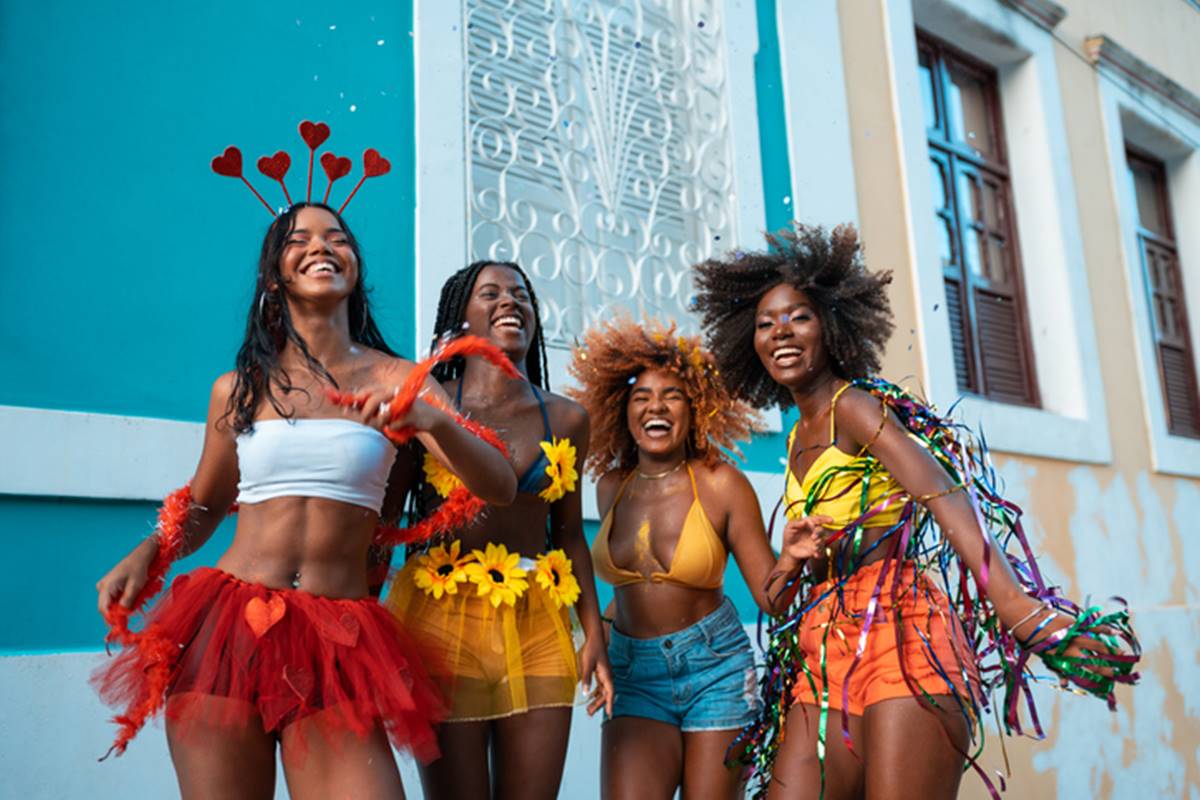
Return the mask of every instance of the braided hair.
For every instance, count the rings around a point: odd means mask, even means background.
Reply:
[[[802,291],[816,307],[834,375],[847,380],[872,376],[879,371],[883,352],[894,327],[887,292],[892,273],[867,271],[856,229],[847,223],[831,230],[795,222],[793,228],[766,235],[769,248],[766,252],[735,252],[724,259],[711,259],[696,266],[698,293],[696,303],[710,348],[732,395],[760,409],[775,406],[786,409],[794,403],[790,391],[774,382],[754,350],[756,307],[766,293],[786,281]]]
[[[529,277],[517,263],[508,261],[478,260],[459,270],[446,280],[441,289],[432,339],[435,348],[439,342],[462,335],[467,306],[479,275],[486,267],[497,266],[511,269],[521,276],[527,290],[534,313],[535,334],[533,344],[525,358],[525,370],[530,383],[549,392],[548,365],[538,301]],[[408,513],[412,520],[424,519],[432,510],[427,481],[422,477],[412,493]],[[440,383],[461,378],[465,369],[465,359],[457,358],[433,366],[432,375]],[[408,546],[405,553],[409,557],[447,539],[448,535],[421,544]]]
[[[446,281],[441,290],[433,334],[434,346],[440,341],[461,335],[467,306],[479,275],[485,267],[496,266],[511,269],[521,276],[529,296],[534,313],[535,334],[533,344],[526,356],[525,366],[529,382],[549,392],[548,364],[538,300],[529,277],[517,263],[508,261],[478,260],[459,270]],[[435,366],[432,372],[433,377],[440,382],[461,378],[465,367],[465,359],[458,358]]]

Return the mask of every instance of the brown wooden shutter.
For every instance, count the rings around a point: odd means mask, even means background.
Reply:
[[[958,390],[980,394],[1002,402],[1037,405],[1038,401],[1032,350],[1025,311],[1015,216],[1012,209],[1006,154],[995,70],[918,31],[918,47],[933,188],[933,209],[937,222],[948,318]]]
[[[1200,438],[1200,401],[1195,368],[1195,353],[1191,344],[1183,281],[1174,239],[1165,167],[1158,159],[1130,150],[1127,159],[1136,194],[1138,213],[1138,237],[1159,365],[1160,379],[1169,433],[1174,435]]]
[[[982,290],[975,290],[975,312],[985,384],[990,397],[998,400],[1017,403],[1024,403],[1030,401],[1023,343],[1020,336],[1021,321],[1014,297]]]

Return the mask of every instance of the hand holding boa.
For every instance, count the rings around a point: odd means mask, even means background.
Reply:
[[[130,630],[129,622],[163,587],[168,569],[182,551],[185,541],[185,530],[193,504],[190,486],[183,486],[166,497],[159,511],[155,535],[158,547],[148,568],[146,582],[137,594],[131,607],[127,608],[114,598],[104,615],[110,631],[105,636],[106,646],[116,643],[123,647],[136,649],[148,679],[146,692],[124,713],[113,718],[120,728],[112,746],[102,759],[113,753],[120,755],[147,720],[163,706],[178,648],[152,624],[138,632]],[[466,336],[447,343],[413,369],[388,407],[388,420],[401,419],[407,415],[421,394],[424,383],[436,363],[463,356],[480,355],[514,378],[523,378],[502,351],[479,337]],[[424,541],[439,532],[451,530],[473,519],[486,504],[463,487],[458,487],[434,514],[409,529],[379,525],[375,540],[386,545]],[[443,403],[426,398],[431,404],[454,417],[459,424],[498,449],[507,457],[507,448],[495,433],[484,426],[466,419]],[[397,430],[385,428],[384,435],[399,446],[406,443],[419,432],[410,426]],[[361,406],[363,398],[330,390],[328,394],[331,401],[341,406]],[[229,513],[237,512],[234,504]]]
[[[443,402],[421,395],[426,380],[437,363],[465,356],[481,356],[498,367],[512,379],[525,379],[506,355],[494,345],[477,336],[464,336],[442,344],[429,358],[418,362],[387,407],[386,416],[391,421],[403,419],[411,410],[418,397],[453,417],[459,425],[490,444],[507,457],[508,450],[505,444],[490,428],[468,419]],[[376,531],[375,542],[384,545],[405,545],[423,542],[440,533],[447,533],[473,521],[487,504],[463,486],[459,486],[451,491],[435,512],[412,526],[404,528],[380,524]],[[413,426],[406,426],[399,429],[385,427],[382,433],[399,446],[408,443],[418,432]],[[360,408],[365,397],[329,390],[327,395],[331,401],[340,406]]]

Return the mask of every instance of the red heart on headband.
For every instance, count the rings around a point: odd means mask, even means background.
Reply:
[[[260,172],[264,175],[275,180],[282,180],[290,167],[291,161],[290,157],[286,151],[279,151],[270,157],[264,156],[259,158],[257,162],[257,166]]]
[[[381,156],[377,150],[372,148],[366,150],[363,155],[364,173],[366,177],[372,177],[384,175],[391,170],[391,164],[387,159]]]
[[[223,154],[212,159],[211,167],[214,172],[223,176],[238,178],[242,177],[242,153],[235,145],[226,148]]]
[[[320,159],[321,165],[330,181],[334,181],[347,175],[350,171],[352,167],[351,159],[344,157],[338,157],[331,153],[327,152],[322,155]]]
[[[330,129],[328,125],[324,123],[315,123],[306,120],[300,123],[299,130],[301,136],[310,149],[314,150],[327,140],[330,135]]]

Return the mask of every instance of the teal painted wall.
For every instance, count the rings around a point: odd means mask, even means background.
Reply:
[[[230,143],[242,147],[255,186],[274,204],[283,197],[249,166],[257,156],[286,148],[294,159],[289,185],[294,197],[303,191],[306,151],[294,128],[301,118],[327,121],[334,131],[327,148],[354,159],[356,180],[363,147],[376,146],[393,162],[392,174],[367,183],[347,216],[363,244],[375,308],[392,346],[413,354],[414,101],[412,3],[348,2],[337,8],[312,2],[237,3],[221,0],[200,6],[139,2],[118,13],[92,4],[11,0],[0,5],[0,108],[0,149],[10,155],[4,172],[0,232],[8,246],[8,291],[0,292],[0,404],[201,420],[212,379],[232,366],[251,296],[257,251],[269,218],[242,186],[211,174],[208,161]],[[154,504],[0,496],[0,545],[16,567],[0,589],[0,600],[15,610],[0,629],[0,654],[98,648],[104,630],[94,605],[94,583],[116,559],[151,529]],[[790,182],[774,0],[755,0],[760,22],[756,76],[767,229],[788,223]],[[773,434],[747,444],[745,468],[780,473],[781,437]],[[726,589],[747,622],[757,615],[748,591],[731,560]],[[201,552],[180,567],[213,563],[229,541],[232,526],[227,523]],[[316,194],[325,187],[318,167]],[[333,199],[353,185],[347,178]],[[612,591],[600,586],[602,604]]]
[[[369,181],[348,211],[348,220],[364,245],[373,297],[386,335],[401,352],[412,352],[414,167],[411,2],[243,2],[98,4],[57,0],[7,0],[0,5],[0,109],[0,152],[5,152],[0,233],[6,244],[6,291],[0,292],[0,404],[202,420],[212,379],[231,367],[248,311],[259,244],[270,218],[239,182],[210,173],[209,160],[230,143],[242,147],[253,182],[273,205],[283,199],[252,166],[258,156],[286,148],[294,158],[289,184],[294,197],[304,191],[307,152],[295,129],[301,119],[325,120],[334,130],[328,148],[354,159],[356,181],[363,148],[373,145],[393,162],[393,174]],[[345,196],[349,177],[335,188],[334,199]]]
[[[0,654],[31,653],[98,649],[102,646],[105,627],[97,609],[96,581],[120,558],[153,530],[156,507],[151,503],[94,501],[0,497],[0,548],[11,561],[0,587],[0,605],[10,610],[0,628]],[[175,564],[169,576],[203,565],[212,565],[232,541],[233,520],[224,523],[200,552]]]
[[[231,368],[249,310],[257,253],[270,218],[239,182],[210,173],[209,161],[231,143],[242,148],[251,180],[272,204],[283,204],[281,192],[253,169],[256,157],[285,148],[294,158],[288,182],[294,198],[304,192],[308,152],[295,129],[301,119],[325,120],[334,130],[326,148],[355,160],[354,172],[336,186],[332,200],[340,202],[360,173],[362,149],[376,146],[393,164],[392,174],[368,182],[346,214],[363,246],[373,304],[387,338],[401,353],[413,353],[414,102],[412,1],[328,4],[302,0],[287,2],[132,3],[117,7],[80,2],[8,0],[0,5],[0,109],[0,151],[7,154],[0,195],[0,234],[7,245],[0,298],[0,404],[194,420],[203,420],[212,379]],[[95,610],[94,582],[153,525],[153,504],[0,497],[0,543],[14,567],[0,589],[0,601],[12,610],[0,630],[0,653],[98,648],[104,628]],[[229,541],[229,524],[184,567],[213,562]],[[318,165],[313,193],[323,194],[325,181]]]

